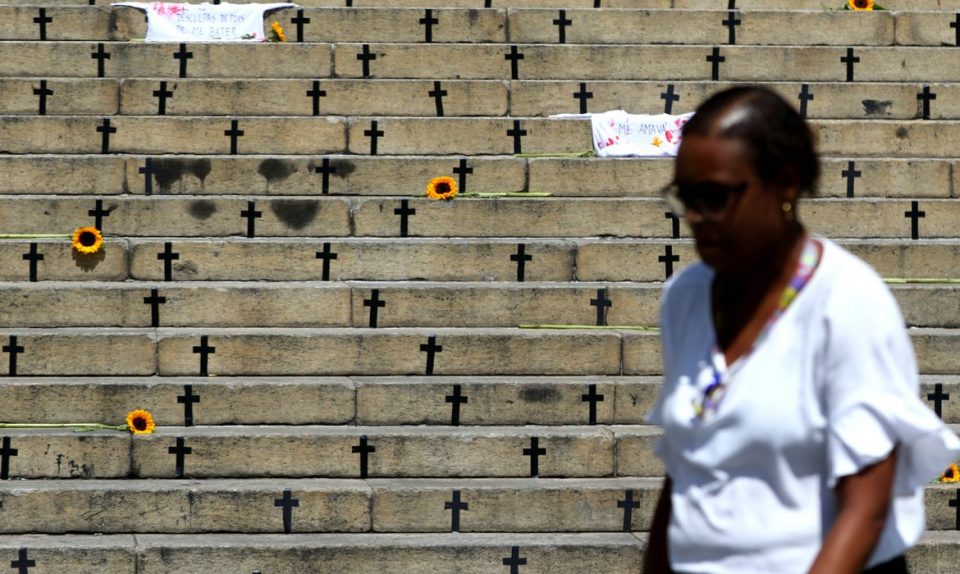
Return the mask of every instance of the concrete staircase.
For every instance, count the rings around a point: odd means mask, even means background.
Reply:
[[[658,299],[664,278],[696,258],[688,232],[667,214],[657,192],[671,177],[670,161],[576,158],[592,148],[587,121],[547,119],[547,115],[623,108],[634,112],[689,111],[710,94],[741,80],[769,85],[802,108],[818,131],[824,160],[821,194],[801,205],[803,221],[869,261],[884,277],[942,279],[892,286],[910,327],[922,374],[922,397],[960,431],[960,301],[954,279],[960,255],[958,179],[960,0],[885,0],[890,12],[859,14],[826,10],[819,0],[699,0],[443,0],[300,1],[301,9],[275,12],[291,42],[283,45],[144,44],[143,14],[98,0],[36,0],[0,8],[0,233],[51,233],[97,222],[106,236],[105,250],[93,257],[76,257],[65,240],[0,240],[0,422],[118,422],[135,407],[150,409],[160,425],[155,434],[2,429],[0,440],[0,570],[31,574],[406,573],[638,573],[663,469],[649,448],[660,431],[643,423],[659,387]],[[909,557],[917,574],[955,572],[960,558],[960,488],[931,484],[926,499],[930,533]],[[444,204],[423,199],[425,183],[440,174],[455,177],[467,192],[549,192],[549,198],[458,199]]]

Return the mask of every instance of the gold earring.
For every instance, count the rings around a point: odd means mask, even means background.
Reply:
[[[793,220],[793,215],[792,211],[793,207],[790,202],[784,202],[782,205],[782,211],[783,209],[785,219],[789,221]]]

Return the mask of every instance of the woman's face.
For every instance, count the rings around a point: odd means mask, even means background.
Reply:
[[[697,251],[702,260],[720,273],[742,273],[764,264],[764,260],[777,251],[788,236],[789,225],[782,206],[786,202],[795,204],[796,190],[773,189],[760,181],[750,161],[744,142],[735,139],[690,135],[683,139],[675,165],[675,181],[688,208],[684,216],[694,235]]]

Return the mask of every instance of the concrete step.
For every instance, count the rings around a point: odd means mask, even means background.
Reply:
[[[728,5],[726,1],[710,0],[602,0],[598,7],[596,0],[559,1],[555,0],[492,0],[489,4],[498,8],[528,8],[549,7],[572,8],[657,9],[713,10],[726,9]],[[738,0],[735,7],[739,10],[756,11],[780,10],[787,11],[797,10],[806,11],[824,9],[823,0]],[[936,4],[918,6],[913,0],[888,0],[884,5],[888,10],[897,12],[914,11],[948,12],[960,9],[960,0],[938,0]],[[421,0],[353,0],[350,5],[360,7],[437,7],[438,3]],[[108,6],[112,0],[31,0],[31,5],[56,6],[93,5]],[[307,7],[344,7],[343,0],[303,0],[297,4]],[[476,8],[484,7],[487,3],[476,0],[444,0],[441,6]],[[249,3],[255,0],[236,0],[236,3]]]
[[[121,281],[130,277],[128,258],[130,253],[128,241],[106,238],[102,248],[97,254],[82,256],[74,251],[68,238],[60,240],[43,239],[34,241],[0,240],[0,278],[9,281],[34,280],[93,281]],[[51,232],[72,233],[71,229],[50,229]]]

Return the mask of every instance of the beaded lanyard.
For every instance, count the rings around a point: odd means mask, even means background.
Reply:
[[[772,327],[796,298],[799,293],[812,277],[820,258],[820,252],[815,241],[809,237],[806,241],[794,275],[790,282],[781,295],[778,306],[766,323],[749,350],[740,358],[741,362],[753,352],[769,334]],[[693,400],[693,407],[697,417],[702,419],[716,410],[730,382],[725,358],[718,345],[714,344],[710,350],[710,364],[713,372],[710,384],[704,389],[700,401]]]

